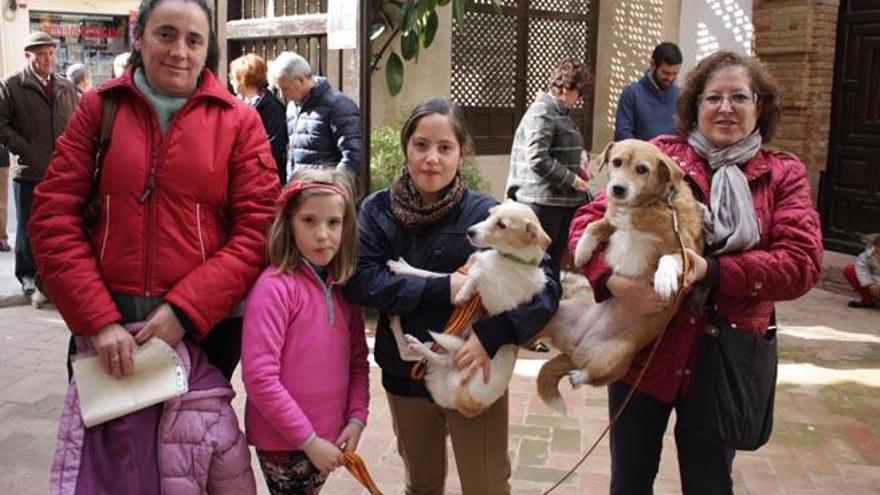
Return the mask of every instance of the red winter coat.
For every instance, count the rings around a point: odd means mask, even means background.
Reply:
[[[810,188],[803,165],[794,155],[762,150],[742,168],[749,183],[761,233],[760,243],[748,251],[718,256],[719,284],[715,289],[716,312],[740,330],[762,334],[768,326],[775,302],[798,298],[816,284],[819,277],[823,250],[819,219],[811,201]],[[687,392],[706,321],[684,305],[668,327],[655,357],[639,388],[660,400],[670,403],[682,392]],[[711,186],[711,175],[707,164],[681,136],[662,136],[651,141],[681,166],[696,197],[708,205]],[[569,247],[572,252],[587,225],[603,217],[605,210],[605,193],[600,193],[595,200],[577,211],[570,227]],[[609,271],[603,256],[594,255],[584,270],[599,302],[612,296],[601,283]],[[633,384],[650,350],[649,346],[638,355],[624,381]]]
[[[162,297],[187,315],[201,338],[242,300],[265,263],[265,236],[279,188],[276,168],[259,116],[253,109],[233,98],[209,70],[202,71],[200,87],[172,119],[164,137],[155,111],[134,85],[131,71],[85,95],[58,143],[45,178],[36,189],[29,229],[34,255],[44,287],[74,333],[89,334],[122,319],[110,293]],[[100,134],[103,96],[112,92],[119,103],[100,182],[101,212],[90,239],[83,232],[83,208],[91,193],[96,139]]]

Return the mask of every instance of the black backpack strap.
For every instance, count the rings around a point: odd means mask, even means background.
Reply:
[[[95,165],[92,178],[93,190],[97,190],[103,166],[103,162],[110,145],[110,140],[112,129],[116,114],[118,104],[116,96],[111,92],[106,92],[102,97],[102,114],[100,134],[96,141]]]

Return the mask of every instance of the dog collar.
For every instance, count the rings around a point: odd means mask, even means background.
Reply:
[[[519,257],[513,254],[503,252],[499,251],[502,257],[521,264],[531,266],[539,266],[540,262],[540,259],[532,260],[527,260]]]

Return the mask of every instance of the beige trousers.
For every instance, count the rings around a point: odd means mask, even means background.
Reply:
[[[509,495],[511,469],[508,451],[508,394],[506,394],[481,415],[472,419],[467,419],[456,411],[442,408],[424,398],[396,396],[387,392],[399,452],[404,462],[406,473],[406,495],[443,495],[447,470],[446,441],[447,433],[451,439],[463,495]]]

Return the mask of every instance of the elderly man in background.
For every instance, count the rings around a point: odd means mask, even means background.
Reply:
[[[66,73],[67,78],[75,87],[80,96],[85,92],[92,88],[91,76],[87,67],[81,63],[75,63],[67,68]]]
[[[15,274],[21,284],[23,292],[30,297],[36,289],[36,267],[32,254],[27,226],[29,218],[34,189],[44,175],[57,138],[63,131],[75,108],[78,101],[77,91],[70,82],[54,73],[56,61],[55,52],[56,40],[46,33],[34,32],[28,35],[25,45],[26,68],[0,81],[0,143],[18,156],[18,161],[12,167],[10,173],[13,180],[13,192],[16,208],[17,232],[15,246],[16,261]]]
[[[123,52],[118,55],[114,58],[113,67],[113,77],[119,77],[123,74],[125,69],[128,64],[129,59],[131,54],[130,52]]]
[[[282,52],[271,64],[269,70],[269,83],[281,90],[285,99],[289,100],[287,112],[287,128],[289,139],[288,179],[298,169],[304,167],[334,167],[349,174],[359,196],[365,191],[364,172],[363,142],[359,108],[354,102],[332,86],[326,78],[312,75],[311,67],[304,57],[292,52]]]

